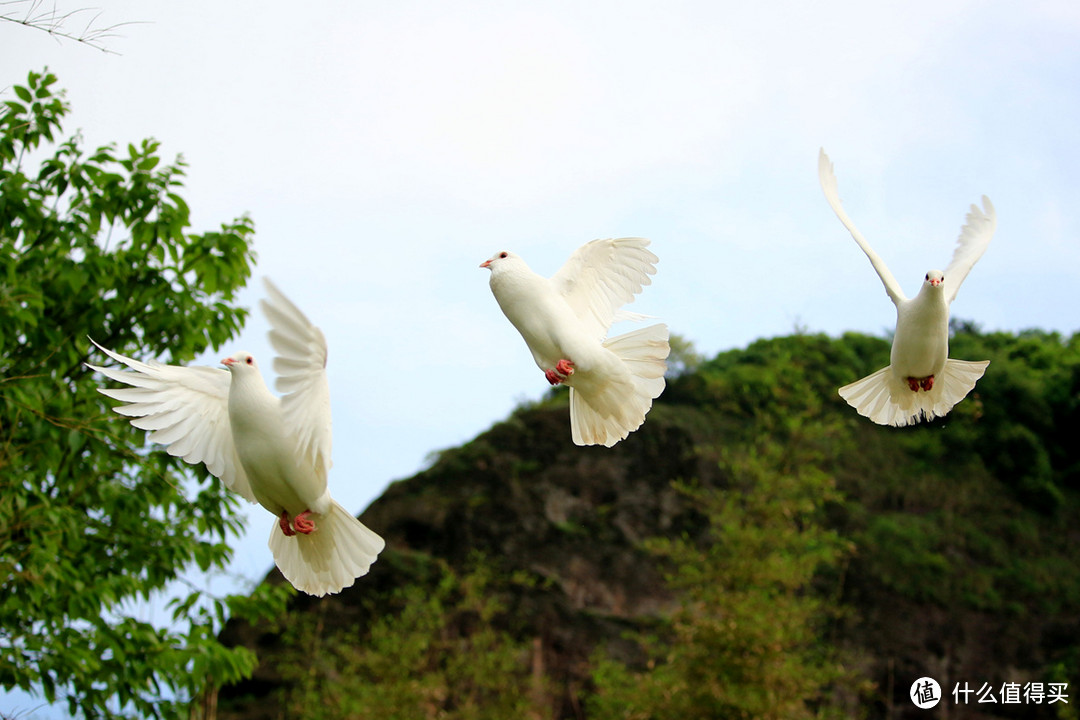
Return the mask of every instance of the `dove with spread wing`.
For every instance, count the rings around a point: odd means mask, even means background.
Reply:
[[[864,378],[839,389],[839,394],[862,415],[881,425],[903,426],[945,415],[972,390],[990,362],[949,359],[949,309],[964,279],[988,246],[996,227],[996,212],[987,196],[982,197],[983,210],[972,204],[951,261],[944,271],[928,270],[918,296],[907,298],[883,260],[877,255],[854,225],[842,207],[832,163],[822,149],[819,154],[819,180],[830,206],[871,261],[897,311],[897,322],[890,355],[890,365]]]
[[[327,345],[322,332],[266,278],[267,298],[260,303],[271,325],[270,339],[275,352],[276,388],[284,394],[278,398],[268,388],[251,353],[238,352],[221,361],[225,368],[176,366],[134,360],[95,344],[108,356],[131,370],[87,366],[131,388],[102,388],[98,391],[125,404],[113,408],[138,428],[149,431],[149,440],[166,446],[169,453],[193,464],[204,463],[208,471],[251,502],[257,502],[277,517],[268,543],[281,574],[296,588],[315,597],[338,592],[366,573],[385,545],[384,540],[336,502],[328,491],[327,478],[331,463],[331,419],[329,389],[326,375]]]
[[[570,388],[570,416],[572,440],[579,445],[602,445],[610,447],[641,426],[653,402],[665,388],[666,359],[670,351],[668,327],[660,323],[611,338],[605,337],[612,323],[624,319],[642,320],[645,316],[618,311],[621,306],[630,302],[651,280],[658,258],[646,248],[650,242],[643,238],[596,239],[579,248],[553,277],[547,279],[531,270],[522,258],[509,251],[499,252],[479,266],[491,270],[490,287],[502,311],[524,339],[535,361],[551,385],[564,384]]]

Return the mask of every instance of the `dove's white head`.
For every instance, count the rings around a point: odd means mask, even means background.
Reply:
[[[507,251],[500,251],[479,266],[491,270],[490,284],[493,290],[507,284],[516,285],[524,278],[532,278],[534,274],[523,259],[514,253]]]
[[[939,270],[930,270],[925,277],[924,283],[936,288],[942,288],[945,279],[943,273]]]
[[[521,262],[521,258],[513,253],[508,251],[502,251],[497,253],[480,265],[481,268],[486,268],[494,272],[506,269],[516,265]]]
[[[253,356],[247,352],[237,352],[230,356],[223,359],[220,363],[228,370],[235,375],[252,372],[259,374],[258,366]]]

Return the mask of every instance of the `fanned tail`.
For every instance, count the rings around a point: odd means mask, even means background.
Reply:
[[[278,567],[286,579],[300,591],[316,596],[336,593],[353,584],[356,578],[365,575],[385,545],[384,539],[365,526],[334,500],[328,513],[315,516],[316,530],[306,535],[300,533],[290,537],[285,536],[275,521],[268,544]]]
[[[605,340],[603,345],[621,360],[627,373],[599,384],[572,386],[570,390],[570,412],[572,439],[577,445],[590,445],[597,444],[611,447],[641,426],[654,401],[665,388],[666,359],[670,351],[668,327],[663,324],[657,324]]]
[[[990,361],[968,361],[948,359],[942,371],[936,376],[932,390],[915,392],[911,391],[905,379],[894,377],[890,365],[860,380],[840,388],[838,393],[862,415],[879,424],[901,427],[944,416],[973,389],[976,383],[982,376]]]

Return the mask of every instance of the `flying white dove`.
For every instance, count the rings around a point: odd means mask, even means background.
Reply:
[[[952,260],[944,272],[937,270],[927,272],[919,294],[909,300],[885,264],[864,239],[842,208],[831,163],[823,149],[819,153],[819,179],[828,203],[870,260],[897,309],[897,322],[891,350],[890,365],[858,381],[840,388],[838,393],[861,414],[882,425],[905,426],[945,415],[970,392],[990,361],[971,362],[948,358],[949,308],[967,274],[986,249],[996,229],[996,215],[989,198],[982,196],[983,210],[972,205],[960,234]]]
[[[669,350],[667,326],[660,323],[612,338],[605,337],[613,321],[626,319],[641,320],[647,316],[617,312],[648,284],[658,258],[646,248],[650,242],[642,238],[596,239],[579,248],[550,280],[537,274],[515,253],[501,251],[479,266],[491,270],[490,287],[504,314],[524,338],[536,362],[552,385],[564,384],[570,387],[570,413],[572,440],[577,444],[612,446],[642,425],[653,401],[665,388],[664,374]]]
[[[266,278],[267,299],[260,303],[272,327],[269,336],[277,355],[273,363],[278,376],[275,387],[285,395],[279,398],[268,390],[253,355],[241,351],[221,360],[225,368],[169,366],[152,361],[143,363],[96,345],[111,358],[135,371],[87,366],[132,388],[98,390],[105,395],[126,404],[114,408],[137,428],[150,431],[149,440],[167,446],[168,453],[193,464],[202,463],[231,489],[277,516],[268,542],[276,563],[286,579],[301,591],[318,596],[339,591],[366,573],[386,543],[330,497],[326,479],[331,463],[331,420],[329,390],[325,370],[328,349],[322,332]]]

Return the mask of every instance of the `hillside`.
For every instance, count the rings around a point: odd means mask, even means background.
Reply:
[[[698,364],[689,355],[641,429],[612,449],[575,447],[569,440],[565,395],[556,391],[536,406],[524,407],[465,445],[441,452],[426,471],[393,484],[361,517],[387,539],[387,549],[369,575],[341,595],[317,600],[298,595],[277,626],[254,628],[231,622],[223,637],[256,648],[261,663],[251,681],[221,690],[220,715],[232,718],[439,717],[651,717],[662,711],[631,713],[618,693],[646,693],[650,681],[677,670],[686,643],[707,642],[704,624],[724,615],[732,627],[704,657],[723,657],[723,643],[751,642],[769,627],[776,631],[774,658],[716,691],[727,695],[764,677],[797,708],[773,716],[924,717],[907,699],[911,681],[925,674],[938,679],[948,700],[953,685],[1068,682],[1069,704],[950,704],[948,718],[1074,718],[1080,674],[1080,526],[1080,335],[984,333],[959,325],[952,342],[954,357],[992,360],[975,391],[945,419],[910,429],[880,428],[857,416],[834,390],[888,363],[888,342],[864,335],[800,335],[764,340]],[[680,715],[751,717],[743,696],[708,709],[684,706]],[[824,669],[817,687],[781,682],[810,668]],[[778,657],[803,664],[779,670]],[[679,541],[676,550],[650,537]]]

